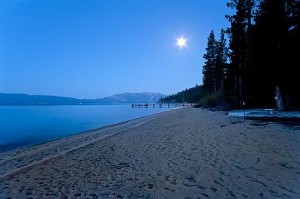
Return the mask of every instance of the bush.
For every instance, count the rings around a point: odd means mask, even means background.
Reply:
[[[193,107],[199,108],[197,107],[212,108],[216,108],[222,110],[227,110],[228,108],[228,104],[225,100],[223,93],[224,92],[219,91],[214,93],[209,94],[204,97],[200,99],[196,106]]]

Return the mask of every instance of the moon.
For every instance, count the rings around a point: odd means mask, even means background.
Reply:
[[[187,40],[183,37],[181,37],[177,39],[177,44],[175,45],[177,45],[181,48],[186,46],[186,44]]]

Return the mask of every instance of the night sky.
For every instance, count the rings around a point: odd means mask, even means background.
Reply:
[[[82,98],[97,98],[125,92],[160,92],[166,94],[172,94],[187,88],[202,84],[202,68],[204,61],[203,57],[209,33],[213,29],[218,40],[221,28],[226,28],[230,25],[224,16],[232,11],[226,7],[226,0],[85,0],[0,0],[0,92],[7,93],[20,93],[63,96]],[[180,36],[187,39],[187,45],[181,48],[175,44]]]

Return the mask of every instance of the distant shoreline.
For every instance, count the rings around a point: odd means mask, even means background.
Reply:
[[[71,97],[54,96],[48,95],[33,95],[14,93],[0,93],[0,105],[85,105],[116,104],[139,103],[143,102],[148,103],[155,103],[159,101],[163,97],[167,95],[156,92],[142,92],[140,93],[123,93],[114,95],[107,97],[91,99],[79,99]]]
[[[0,107],[7,106],[84,106],[88,105],[86,106],[95,105],[131,105],[131,103],[101,103],[97,104],[0,104]]]
[[[107,103],[91,104],[0,104],[0,107],[9,106],[83,106],[88,105],[86,106],[97,105],[127,105],[131,106],[133,104],[150,104],[148,105],[157,104],[172,104],[170,105],[177,104],[179,105],[184,104],[194,104],[192,103],[162,103],[156,102],[158,103]],[[150,109],[150,106],[149,107]]]

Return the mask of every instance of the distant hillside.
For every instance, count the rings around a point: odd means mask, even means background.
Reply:
[[[0,93],[0,105],[46,105],[51,104],[55,105],[60,104],[80,104],[80,100],[74,98],[64,97],[53,96],[37,95],[17,94],[10,94]]]
[[[66,97],[39,95],[16,94],[12,94],[0,93],[0,105],[62,105],[93,104],[99,104],[122,103],[154,103],[158,102],[161,98],[167,96],[160,93],[154,93],[147,92],[143,93],[127,93],[119,94],[108,97],[96,99],[79,99]]]
[[[203,86],[200,86],[196,85],[195,87],[187,89],[172,95],[167,96],[161,99],[159,102],[164,103],[196,103],[202,98],[203,98],[205,93],[203,89]]]
[[[99,99],[97,99],[98,102],[103,103],[156,103],[162,98],[167,96],[165,95],[160,93],[150,92],[146,92],[142,93],[125,93],[114,95],[112,96]]]

